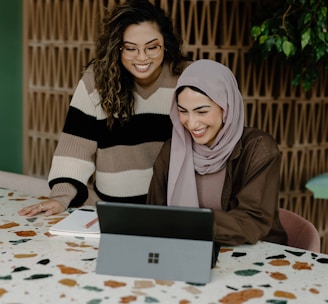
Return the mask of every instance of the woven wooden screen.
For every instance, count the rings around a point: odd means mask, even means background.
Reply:
[[[328,75],[322,71],[320,78],[310,96],[306,96],[304,92],[291,86],[292,73],[289,69],[273,61],[256,66],[248,61],[248,51],[252,42],[249,34],[251,17],[255,12],[257,0],[156,0],[152,1],[169,12],[183,37],[185,50],[195,58],[209,58],[227,64],[236,75],[245,103],[245,114],[246,124],[266,130],[274,136],[278,142],[282,155],[280,205],[296,212],[310,220],[317,226],[323,238],[322,251],[328,252],[328,202],[324,200],[314,200],[312,194],[303,187],[308,179],[318,174],[328,171]],[[95,35],[105,7],[121,1],[89,0],[24,0],[24,154],[24,174],[47,177],[55,147],[62,127],[72,94],[81,75],[82,67],[93,57]]]

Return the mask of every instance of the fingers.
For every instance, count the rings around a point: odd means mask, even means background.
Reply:
[[[45,216],[47,216],[59,213],[65,211],[66,208],[60,202],[53,200],[48,200],[40,203],[25,207],[26,208],[21,209],[18,213],[23,216],[30,216],[28,217],[34,216],[43,212],[45,213]]]
[[[29,216],[33,216],[41,212],[43,212],[42,211],[44,207],[42,204],[40,207],[40,204],[36,204],[24,208],[19,211],[19,214],[22,215]]]

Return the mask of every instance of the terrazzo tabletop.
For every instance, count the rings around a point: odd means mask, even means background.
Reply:
[[[55,236],[48,233],[49,227],[65,217],[69,211],[62,214],[46,217],[42,214],[31,218],[19,216],[18,211],[24,206],[44,201],[45,197],[32,197],[26,194],[0,188],[0,304],[37,303],[85,303],[89,304],[112,303],[156,303],[181,304],[198,303],[202,304],[227,303],[231,304],[248,303],[272,303],[276,304],[295,303],[309,304],[328,303],[328,255],[303,250],[260,241],[255,245],[246,245],[235,247],[221,247],[217,263],[211,274],[211,282],[205,285],[191,284],[181,282],[101,275],[95,274],[99,242],[98,238],[80,238],[69,236]]]

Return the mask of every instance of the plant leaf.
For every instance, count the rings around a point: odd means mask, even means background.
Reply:
[[[308,25],[306,24],[310,23],[312,15],[309,11],[308,14],[307,12],[304,18],[304,25]]]
[[[284,41],[282,45],[282,47],[283,51],[287,58],[291,55],[295,53],[295,47],[293,43],[289,41]]]
[[[311,35],[311,29],[309,28],[302,34],[301,39],[301,44],[303,50],[309,43],[310,45]]]
[[[251,36],[256,39],[260,36],[261,32],[261,27],[259,26],[253,26],[251,29]]]
[[[268,39],[268,36],[267,35],[263,35],[259,37],[259,43],[262,44]]]

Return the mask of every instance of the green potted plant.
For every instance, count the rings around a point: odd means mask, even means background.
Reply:
[[[280,60],[290,65],[293,71],[293,78],[292,83],[294,86],[301,85],[305,91],[310,91],[318,77],[318,72],[321,67],[328,69],[328,4],[327,0],[284,0],[276,1],[273,0],[269,1],[261,1],[258,12],[253,21],[251,29],[251,35],[254,39],[254,43],[250,50],[251,58],[267,59],[271,55],[276,56]]]

